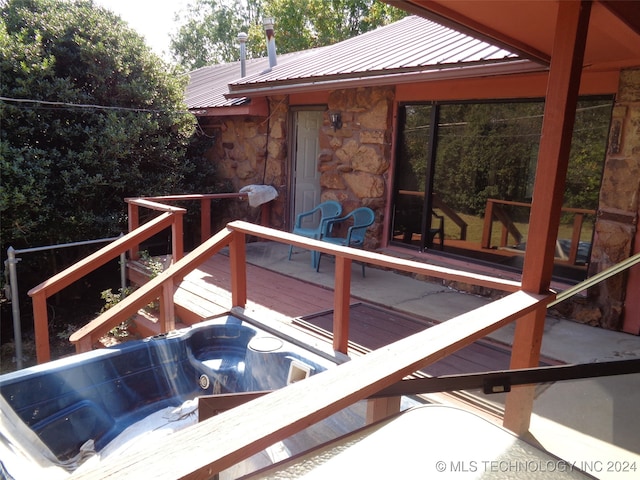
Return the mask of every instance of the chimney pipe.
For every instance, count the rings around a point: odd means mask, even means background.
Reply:
[[[240,52],[241,74],[241,78],[244,78],[246,75],[246,43],[248,35],[243,32],[239,32],[237,38],[240,44]]]
[[[267,48],[270,68],[271,68],[277,65],[276,52],[275,38],[274,33],[274,27],[273,18],[268,17],[263,20],[263,23],[267,39]]]

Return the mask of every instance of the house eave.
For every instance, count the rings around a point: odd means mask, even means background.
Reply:
[[[310,78],[282,81],[273,81],[260,84],[242,85],[230,85],[226,98],[264,96],[272,94],[299,93],[324,90],[354,88],[368,86],[390,85],[464,78],[494,76],[548,71],[548,67],[526,60],[519,59],[505,62],[466,66],[446,66],[439,65],[427,70],[416,71],[377,72],[372,75],[360,75],[349,77],[342,76]]]
[[[243,116],[248,116],[267,117],[269,113],[269,109],[266,99],[263,97],[255,97],[257,98],[246,99],[249,101],[243,105],[225,106],[216,106],[200,108],[194,108],[190,109],[191,113],[198,117],[220,117]]]

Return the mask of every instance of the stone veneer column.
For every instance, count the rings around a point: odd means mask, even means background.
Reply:
[[[361,206],[368,206],[376,212],[376,221],[370,229],[371,234],[367,238],[367,248],[377,248],[382,230],[385,199],[387,185],[391,144],[391,119],[394,91],[389,87],[372,87],[335,91],[330,94],[325,122],[320,135],[319,167],[321,174],[322,200],[335,200],[341,203],[347,212]],[[340,112],[343,124],[341,129],[335,130],[329,125],[328,112]]]
[[[638,219],[640,205],[640,69],[621,71],[619,88],[613,113],[608,150],[603,175],[589,274],[593,275],[631,256],[640,245],[640,235],[638,231]],[[582,319],[577,314],[577,319],[613,330],[623,330],[625,300],[630,305],[638,300],[633,298],[627,287],[628,274],[615,276],[601,283],[589,291],[589,298],[595,305],[588,318]],[[635,335],[640,333],[640,323],[636,319],[634,330]],[[634,279],[628,285],[634,284],[639,288],[638,279]],[[636,291],[634,297],[640,296],[640,291]],[[630,318],[624,323],[629,325]]]

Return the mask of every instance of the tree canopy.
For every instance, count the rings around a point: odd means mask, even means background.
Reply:
[[[408,13],[375,0],[195,0],[184,15],[186,22],[172,38],[170,50],[175,61],[187,70],[191,70],[212,64],[236,61],[240,58],[237,37],[240,32],[248,33],[247,50],[248,58],[266,57],[266,40],[262,22],[265,17],[274,18],[277,49],[279,53],[288,53],[333,44],[366,32],[404,17]]]
[[[1,234],[3,249],[9,245],[20,248],[104,237],[118,234],[126,224],[124,197],[199,191],[198,182],[206,178],[198,158],[185,158],[194,130],[194,118],[186,112],[183,95],[186,79],[173,71],[145,45],[144,40],[116,15],[93,4],[91,0],[8,0],[0,8],[0,167],[2,174],[0,193]]]

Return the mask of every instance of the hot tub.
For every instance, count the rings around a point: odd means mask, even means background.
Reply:
[[[0,376],[0,392],[3,398],[3,418],[9,414],[24,423],[62,464],[74,463],[89,441],[94,452],[99,452],[127,428],[167,407],[178,407],[199,396],[223,393],[274,390],[336,365],[336,359],[302,347],[287,337],[279,336],[233,315],[228,315],[176,332],[77,355],[20,371]]]

